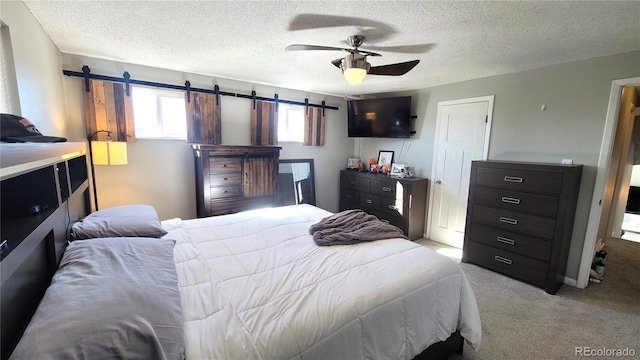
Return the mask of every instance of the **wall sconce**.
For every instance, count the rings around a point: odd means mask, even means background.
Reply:
[[[105,130],[98,130],[87,137],[91,144],[91,148],[92,164],[97,165],[127,165],[127,151],[126,142],[112,142],[112,132]],[[107,132],[106,141],[92,141],[91,139],[100,132]]]
[[[91,147],[90,155],[91,161],[91,167],[93,184],[94,200],[95,209],[98,210],[98,203],[97,190],[95,176],[95,170],[94,165],[125,165],[128,163],[126,142],[116,142],[112,141],[112,132],[105,130],[99,130],[88,136]],[[92,141],[91,139],[100,132],[107,132],[106,141]]]
[[[91,141],[92,160],[94,165],[127,165],[127,151],[126,142],[100,141]]]

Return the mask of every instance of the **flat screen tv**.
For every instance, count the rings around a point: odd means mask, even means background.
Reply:
[[[411,96],[397,97],[359,100],[351,100],[347,102],[348,128],[348,137],[368,137],[391,138],[409,138],[411,134],[410,124],[411,120]]]

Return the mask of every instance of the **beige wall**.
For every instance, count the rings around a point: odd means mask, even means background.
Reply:
[[[419,176],[430,177],[432,172],[437,106],[438,102],[489,95],[495,95],[495,99],[488,159],[501,160],[560,163],[562,159],[573,159],[574,164],[584,164],[577,211],[566,276],[574,281],[577,277],[585,236],[611,87],[613,80],[640,76],[640,51],[628,53],[556,65],[518,73],[495,76],[393,95],[413,95],[414,114],[418,116],[416,123],[417,134],[407,141],[390,139],[366,139],[356,143],[355,152],[364,158],[376,156],[379,149],[394,150],[397,154],[404,146],[403,155],[398,161],[414,167]],[[542,104],[546,104],[546,111],[542,111]]]
[[[324,100],[328,106],[338,106],[340,110],[327,110],[325,147],[308,147],[293,143],[282,143],[281,159],[314,158],[317,206],[334,212],[338,210],[338,194],[339,170],[344,167],[353,147],[353,140],[346,137],[346,106],[342,98],[321,95],[193,74],[79,56],[62,54],[64,70],[81,71],[82,65],[88,65],[94,74],[122,77],[123,71],[128,71],[133,79],[181,85],[188,79],[192,87],[211,88],[217,83],[222,91],[249,94],[254,89],[258,96],[273,97],[276,92],[280,99],[304,102],[305,97],[312,103],[320,103]],[[99,207],[103,208],[121,204],[143,203],[153,205],[157,210],[161,219],[177,217],[192,218],[196,216],[194,166],[190,146],[184,141],[150,140],[139,140],[128,145],[129,163],[123,166],[96,166],[96,173]],[[226,145],[250,145],[250,118],[251,102],[247,99],[225,96],[221,96],[222,127],[222,142]],[[69,135],[80,140],[85,137],[82,97],[82,78],[64,77]]]
[[[31,14],[22,1],[0,1],[0,19],[9,27],[17,81],[21,115],[31,120],[41,132],[45,135],[66,137],[66,114],[62,82],[60,52],[56,46]]]

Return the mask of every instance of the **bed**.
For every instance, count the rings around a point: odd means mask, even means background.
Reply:
[[[174,219],[163,221],[152,238],[147,231],[131,234],[121,230],[128,227],[103,226],[100,231],[70,244],[52,283],[12,357],[24,358],[61,355],[67,358],[142,358],[141,354],[153,354],[152,358],[221,359],[402,359],[445,357],[453,350],[461,351],[461,338],[477,350],[481,340],[480,320],[473,291],[456,263],[429,249],[404,239],[397,238],[335,246],[318,246],[309,232],[310,226],[334,214],[307,204],[248,211],[235,214],[190,220]],[[118,301],[128,305],[124,308],[108,305]],[[92,339],[92,332],[99,332],[98,340]],[[115,315],[105,316],[112,307]],[[72,271],[79,265],[82,271]]]

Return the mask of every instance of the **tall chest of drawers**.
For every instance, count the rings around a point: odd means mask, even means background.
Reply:
[[[235,146],[213,145],[193,145],[196,175],[196,201],[198,217],[202,217],[227,214],[264,207],[276,205],[277,200],[279,180],[278,171],[280,146]]]
[[[563,283],[571,238],[583,165],[566,165],[487,161],[473,161],[472,165],[462,261],[473,263],[543,288],[550,294],[555,294]]]
[[[414,240],[421,238],[424,233],[424,228],[426,208],[427,178],[395,178],[380,174],[373,174],[342,170],[340,174],[340,196],[339,207],[340,211],[351,209],[361,209],[370,214],[374,215],[380,219],[400,228],[409,239]]]

